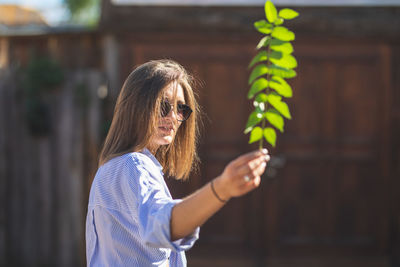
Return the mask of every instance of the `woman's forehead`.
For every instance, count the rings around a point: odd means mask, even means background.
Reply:
[[[182,86],[179,83],[175,82],[171,82],[171,83],[167,85],[163,91],[164,95],[164,97],[170,100],[183,101],[185,100],[184,93]]]

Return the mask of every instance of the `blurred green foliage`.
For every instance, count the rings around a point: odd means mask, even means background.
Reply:
[[[100,17],[101,7],[101,0],[62,0],[68,9],[70,14],[70,20],[72,23],[84,25],[93,27],[97,26]]]
[[[64,75],[61,66],[55,61],[47,57],[38,57],[36,56],[31,59],[26,68],[22,69],[22,84],[25,109],[25,116],[28,128],[30,132],[33,136],[43,136],[49,133],[51,126],[50,109],[49,104],[46,100],[46,95],[55,90],[64,80]]]

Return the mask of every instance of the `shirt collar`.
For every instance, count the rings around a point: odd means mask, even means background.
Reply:
[[[163,167],[162,166],[152,153],[146,148],[145,147],[142,151],[142,153],[148,156],[160,170],[162,172]]]

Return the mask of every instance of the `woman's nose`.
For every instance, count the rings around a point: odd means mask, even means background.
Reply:
[[[172,107],[168,114],[166,115],[167,119],[169,117],[177,121],[178,117],[177,118],[177,114],[174,108]]]

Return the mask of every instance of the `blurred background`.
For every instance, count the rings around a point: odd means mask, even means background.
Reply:
[[[196,89],[203,112],[203,123],[199,149],[202,164],[200,170],[187,183],[168,180],[173,196],[179,198],[192,192],[219,174],[230,160],[256,147],[247,144],[248,137],[242,133],[253,105],[246,99],[249,73],[247,65],[256,53],[255,47],[261,37],[253,28],[253,22],[263,18],[263,0],[147,0],[32,0],[10,1],[0,0],[0,266],[85,266],[85,219],[89,188],[97,167],[98,154],[111,121],[115,101],[123,81],[135,66],[152,59],[169,58],[178,61],[200,81]],[[400,0],[274,0],[278,8],[290,7],[300,12],[300,17],[286,24],[296,35],[294,56],[299,60],[298,77],[288,80],[294,90],[294,97],[288,100],[293,119],[286,122],[285,133],[279,135],[276,149],[270,148],[272,159],[259,189],[240,199],[234,199],[202,227],[200,239],[187,254],[189,266],[354,267],[400,267]]]

